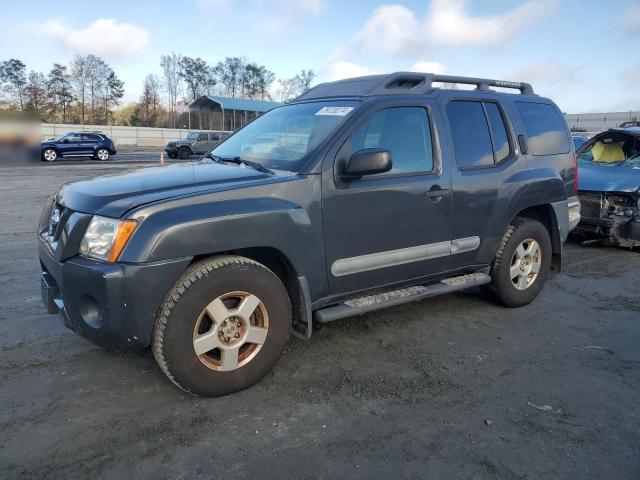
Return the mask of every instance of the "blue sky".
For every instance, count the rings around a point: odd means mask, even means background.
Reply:
[[[369,73],[414,70],[529,81],[537,91],[554,99],[565,112],[621,111],[640,110],[640,0],[581,1],[577,0],[410,0],[401,2],[317,0],[258,0],[110,1],[97,8],[86,2],[64,0],[11,2],[4,0],[0,6],[4,26],[0,32],[0,59],[19,57],[32,69],[47,72],[53,62],[67,63],[77,53],[96,53],[106,59],[124,81],[128,100],[136,100],[146,73],[160,73],[159,56],[170,51],[204,58],[213,63],[227,56],[242,56],[267,66],[280,78],[290,77],[303,68],[317,71],[322,81]]]

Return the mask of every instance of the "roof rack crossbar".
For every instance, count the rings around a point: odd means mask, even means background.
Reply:
[[[523,82],[515,82],[502,80],[478,78],[445,75],[425,74],[426,83],[428,84],[428,88],[433,88],[431,83],[436,82],[464,84],[476,85],[477,90],[488,90],[492,87],[497,87],[514,89],[519,90],[521,94],[530,95],[534,94],[531,84]]]
[[[380,94],[389,93],[388,89],[399,82],[405,80],[414,82],[414,86],[408,90],[414,91],[418,90],[423,91],[427,91],[433,89],[433,83],[437,82],[446,83],[475,85],[478,90],[488,90],[492,87],[499,87],[519,90],[523,94],[530,95],[534,94],[533,88],[529,83],[470,77],[445,75],[428,73],[402,72],[398,72],[387,76],[371,91],[371,94]]]

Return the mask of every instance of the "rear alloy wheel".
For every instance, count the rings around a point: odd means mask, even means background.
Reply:
[[[516,218],[513,223],[507,229],[499,245],[491,270],[492,283],[482,288],[484,292],[493,299],[506,306],[513,307],[521,306],[529,303],[538,295],[547,280],[551,266],[552,252],[551,240],[547,228],[539,221],[527,218]]]
[[[263,377],[276,362],[285,346],[291,322],[291,307],[287,291],[278,277],[265,266],[250,259],[238,256],[227,256],[206,259],[192,265],[182,276],[168,294],[157,316],[153,334],[152,349],[157,363],[170,380],[180,388],[192,394],[211,397],[228,394],[251,386]]]
[[[108,160],[110,155],[108,150],[103,148],[101,148],[97,150],[95,155],[98,160],[104,161]]]
[[[183,160],[190,159],[191,155],[191,151],[186,147],[181,147],[178,151],[178,157]]]
[[[48,162],[52,162],[56,160],[58,156],[56,151],[54,149],[48,148],[43,151],[42,156],[43,160],[47,161]]]

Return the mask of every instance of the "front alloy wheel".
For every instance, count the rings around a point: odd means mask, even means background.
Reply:
[[[43,152],[42,156],[45,161],[52,162],[56,160],[57,158],[57,153],[54,149],[48,148],[43,151]]]
[[[268,333],[268,316],[266,308],[262,301],[255,295],[245,292],[231,292],[215,298],[201,313],[195,325],[193,339],[194,351],[202,363],[209,368],[218,371],[231,371],[239,368],[250,362],[259,352],[266,340]]]

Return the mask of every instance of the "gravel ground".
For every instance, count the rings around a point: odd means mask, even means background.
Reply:
[[[610,248],[567,245],[564,271],[553,279],[534,303],[521,309],[504,309],[484,300],[477,290],[449,295],[332,324],[316,332],[308,343],[293,338],[274,370],[255,387],[224,398],[198,399],[179,392],[158,370],[151,355],[106,352],[68,331],[59,317],[47,315],[39,299],[39,271],[34,230],[44,197],[65,181],[119,171],[124,165],[84,165],[0,169],[0,368],[0,478],[174,478],[212,478],[225,475],[235,478],[517,478],[640,479],[640,253]]]

